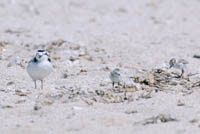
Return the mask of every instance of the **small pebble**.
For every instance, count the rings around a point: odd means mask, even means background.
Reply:
[[[33,109],[36,111],[40,110],[42,107],[37,105],[35,105]]]

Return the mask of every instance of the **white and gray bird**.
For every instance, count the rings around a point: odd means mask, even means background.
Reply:
[[[29,75],[32,79],[34,81],[35,87],[36,88],[37,88],[37,84],[36,82],[37,80],[41,81],[41,89],[43,89],[43,79],[49,75],[53,70],[53,66],[52,65],[51,60],[48,54],[45,50],[38,50],[35,56],[29,63],[27,67],[27,71]]]
[[[170,67],[168,68],[173,68],[180,69],[181,70],[181,74],[180,77],[182,77],[185,71],[187,63],[188,65],[189,63],[189,62],[183,59],[178,60],[178,61],[174,58],[172,58],[169,62]]]
[[[115,69],[111,72],[110,71],[109,78],[111,79],[113,88],[114,88],[114,84],[117,83],[118,83],[118,86],[120,86],[121,77],[120,74],[120,69],[117,68]]]

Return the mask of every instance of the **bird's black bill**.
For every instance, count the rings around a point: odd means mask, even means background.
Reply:
[[[45,50],[38,50],[38,52],[45,52]]]

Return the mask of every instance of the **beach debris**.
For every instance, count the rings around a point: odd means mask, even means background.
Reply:
[[[63,92],[57,93],[59,92],[55,93],[50,93],[52,94],[49,93],[45,95],[45,98],[49,98],[54,100],[58,100],[62,98],[64,95],[64,93]]]
[[[131,82],[127,82],[125,83],[126,82],[122,83],[123,88],[121,88],[120,87],[119,92],[135,92],[141,90],[142,90],[142,86],[140,84]],[[121,83],[120,82],[120,84],[121,84]]]
[[[76,61],[77,59],[78,61],[78,57],[76,57],[70,56],[69,60],[72,62]]]
[[[80,50],[81,46],[79,44],[69,43],[67,44],[72,44],[74,45],[70,45],[69,49],[74,50]]]
[[[183,89],[182,88],[181,92],[183,96],[189,95],[193,93],[194,91],[193,90]]]
[[[104,96],[104,94],[105,94],[103,90],[95,90],[95,93],[99,96]]]
[[[22,33],[26,33],[30,31],[29,30],[23,29],[18,29],[14,30],[10,29],[6,29],[8,30],[5,30],[5,33],[13,34],[17,34],[18,35]]]
[[[104,67],[103,66],[102,70],[108,72],[112,71],[111,70],[108,66]]]
[[[200,59],[200,55],[195,54],[194,56],[193,54],[193,58],[195,58]]]
[[[178,100],[177,105],[178,106],[184,106],[186,104],[184,103],[180,100]]]
[[[119,92],[135,92],[140,90],[141,89],[135,86],[132,87],[119,89]]]
[[[70,76],[70,75],[67,69],[65,70],[61,73],[61,78],[66,79]]]
[[[138,111],[134,110],[129,110],[125,111],[125,114],[131,115],[132,114],[138,113]]]
[[[87,72],[89,72],[85,69],[81,69],[80,72],[80,73]]]
[[[165,68],[157,68],[149,71],[145,70],[142,70],[138,73],[139,74],[133,77],[130,77],[134,82],[139,84],[143,90],[149,91],[150,90],[155,90],[155,92],[161,91],[169,89],[171,89],[176,86],[181,86],[187,89],[190,89],[195,86],[200,86],[200,82],[192,83],[190,79],[190,77],[194,77],[194,75],[190,76],[188,76],[184,78],[177,77],[178,75],[177,73],[171,72],[167,72],[169,71]]]
[[[55,101],[52,99],[44,99],[41,103],[42,105],[47,106],[52,105]]]
[[[122,13],[126,13],[128,11],[126,9],[121,7],[121,8],[118,9],[118,12]]]
[[[56,61],[62,60],[61,59],[61,57],[59,56],[52,56],[52,59]]]
[[[94,103],[95,102],[87,98],[82,98],[82,99],[85,103],[89,105],[93,105]]]
[[[159,115],[158,116],[159,120],[163,123],[169,122],[172,121],[179,121],[175,118],[171,117],[171,115],[167,114],[161,114]]]
[[[15,103],[15,104],[19,104],[27,102],[26,101],[26,99],[19,99],[21,100],[17,100]]]
[[[196,81],[198,82],[193,83],[191,87],[193,88],[196,87],[200,87],[200,81]]]
[[[144,119],[146,120],[142,122],[142,126],[143,125],[156,124],[158,120],[158,118],[153,116],[153,117],[146,119]]]
[[[13,106],[9,105],[0,105],[2,109],[6,109],[13,108]]]
[[[107,103],[107,104],[112,103],[121,103],[126,101],[131,102],[129,101],[133,101],[132,96],[132,94],[128,94],[127,92],[113,92],[113,90],[109,90],[105,91],[101,90],[95,90],[95,96],[94,94],[92,99],[96,102]]]
[[[105,88],[109,85],[103,82],[100,82],[99,86],[100,84],[101,89],[91,90],[86,91],[81,89],[82,88],[71,87],[66,89],[66,87],[62,87],[65,88],[61,90],[65,91],[62,96],[64,96],[62,100],[63,103],[72,102],[80,100],[80,99],[89,105],[93,105],[95,102],[102,103],[110,104],[111,103],[117,103],[130,102],[134,101],[133,93],[138,91],[142,91],[142,92],[138,97],[138,99],[142,98],[143,99],[149,99],[153,97],[153,93],[160,91],[163,91],[168,89],[170,90],[174,88],[175,87],[179,88],[183,87],[182,90],[178,90],[184,95],[188,95],[190,94],[194,91],[193,90],[189,90],[193,87],[191,86],[196,87],[200,86],[200,82],[199,81],[195,79],[196,83],[193,79],[194,76],[196,79],[196,75],[190,76],[190,78],[193,77],[189,80],[185,78],[179,79],[181,78],[176,78],[174,74],[170,72],[168,72],[166,68],[156,68],[158,69],[153,69],[149,71],[147,70],[142,70],[138,71],[136,76],[134,77],[129,77],[130,81],[125,84],[126,85],[121,88],[111,89],[107,89]],[[178,100],[177,105],[178,106],[182,106],[185,104],[179,101]],[[88,71],[83,69],[79,71],[82,72],[86,72]],[[65,78],[69,77],[68,76],[67,73],[66,76],[62,76]]]
[[[26,95],[31,94],[27,91],[24,91],[17,89],[16,88],[15,93],[16,95],[21,96],[28,96]]]
[[[10,91],[5,89],[0,89],[0,92],[8,93]]]
[[[5,48],[5,43],[1,41],[0,42],[0,52],[4,50]]]
[[[61,46],[67,41],[60,39],[59,39],[55,41],[53,41],[52,40],[51,45],[60,47]]]
[[[13,81],[8,82],[6,85],[9,86],[15,84],[15,82]]]
[[[152,118],[149,118],[142,122],[143,125],[156,124],[160,122],[163,123],[174,121],[179,121],[177,119],[172,117],[168,114],[159,114],[159,115],[151,117]]]
[[[199,122],[199,120],[197,119],[193,119],[189,121],[191,124],[195,124]]]
[[[106,85],[106,83],[101,82],[99,85],[101,87],[107,86]]]
[[[94,61],[94,57],[90,56],[89,56],[85,58],[89,61]]]
[[[34,105],[33,109],[36,111],[40,110],[42,107],[38,105]]]
[[[66,72],[62,73],[62,74],[61,78],[65,79],[69,77],[67,76],[69,76],[67,72]]]
[[[148,92],[143,92],[139,97],[139,98],[148,99],[152,98],[152,94],[151,96],[152,91]]]
[[[81,48],[79,51],[79,57],[88,56],[89,56],[89,54],[86,48]]]

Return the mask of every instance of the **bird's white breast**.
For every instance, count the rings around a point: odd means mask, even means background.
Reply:
[[[28,66],[27,67],[27,71],[29,75],[30,75],[33,80],[42,80],[47,76],[53,71],[53,68],[51,63],[47,61],[43,61],[43,62],[36,63],[34,62],[30,62]]]

